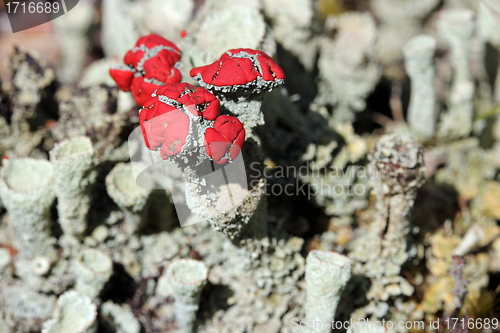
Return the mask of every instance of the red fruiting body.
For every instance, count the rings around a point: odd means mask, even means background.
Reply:
[[[228,152],[231,159],[234,160],[241,150],[245,137],[245,131],[242,123],[236,118],[232,116],[222,115],[215,120],[212,128],[208,128],[205,133],[205,148],[208,155],[218,164],[224,164],[229,160],[225,157]]]
[[[193,105],[203,118],[209,120],[215,120],[219,113],[220,102],[216,97],[205,89],[198,86],[194,92],[186,94],[178,99],[179,102],[185,105],[189,106]],[[193,110],[189,109],[193,112]]]
[[[163,124],[164,128],[163,132],[164,136],[164,141],[161,148],[161,157],[165,159],[179,153],[186,142],[187,137],[189,133],[190,121],[188,116],[180,110],[177,109],[155,118],[155,120],[159,118],[160,126]]]
[[[152,150],[156,150],[162,146],[163,142],[163,128],[160,128],[153,126],[153,119],[176,109],[175,107],[157,101],[157,99],[150,99],[145,105],[141,111],[139,115],[139,119],[142,133],[147,147]]]
[[[124,62],[130,67],[123,69],[111,69],[110,73],[120,89],[126,91],[130,90],[138,104],[144,105],[139,114],[141,130],[147,147],[151,150],[159,150],[162,159],[169,159],[179,154],[186,156],[182,149],[187,145],[197,146],[193,140],[204,139],[205,152],[218,164],[224,164],[236,158],[240,152],[245,138],[245,130],[242,123],[233,116],[219,115],[220,102],[213,94],[203,88],[180,82],[181,74],[177,65],[180,59],[180,51],[175,45],[163,38],[153,34],[139,39],[135,48],[125,55]],[[193,69],[191,75],[203,80],[207,84],[222,86],[246,85],[253,82],[259,82],[269,89],[281,83],[284,77],[283,72],[268,55],[260,51],[245,49],[235,49],[227,52],[215,64]],[[208,122],[198,122],[194,121],[198,116]],[[191,136],[189,131],[205,131],[205,133],[195,133]]]
[[[224,115],[218,115],[219,109],[219,102],[214,96],[204,89],[185,83],[165,85],[156,91],[156,96],[147,101],[139,115],[141,130],[147,147],[151,150],[160,150],[161,158],[166,159],[178,154],[187,143],[190,130],[203,130],[203,126],[195,125],[191,126],[192,117],[190,112],[196,117],[203,117],[208,120],[214,120],[213,125],[205,130],[204,137],[204,143],[207,154],[218,164],[224,164],[238,156],[245,138],[245,131],[242,123],[236,117]],[[200,112],[200,107],[205,109]],[[206,118],[208,113],[210,119]]]
[[[176,108],[161,102],[158,102],[151,105],[149,109],[143,109],[140,114],[140,123],[143,136],[147,147],[152,150],[156,150],[161,147],[161,157],[165,159],[179,153],[186,142],[187,137],[189,133],[189,127],[190,121],[188,116],[182,111]]]
[[[161,45],[174,49],[176,51],[180,54],[180,51],[178,47],[173,43],[166,39],[156,34],[149,34],[151,35],[144,36],[138,39],[137,43],[136,41],[136,46],[139,47],[143,44],[146,48],[151,49],[156,46]]]
[[[140,61],[144,56],[146,52],[142,50],[131,50],[129,51],[128,51],[124,58],[124,63],[130,67],[132,67],[137,71],[139,70],[138,66]]]
[[[265,53],[261,51],[250,49],[232,49],[223,54],[217,61],[210,65],[194,68],[190,72],[190,76],[197,77],[207,84],[215,86],[228,86],[245,85],[249,83],[255,82],[259,76],[264,82],[275,82],[279,80],[283,80],[285,76],[281,68],[276,64],[272,58]]]
[[[181,55],[180,51],[175,51],[164,49],[162,49],[157,53],[157,57],[164,63],[169,65],[172,67],[181,59]]]
[[[145,77],[148,79],[155,79],[166,84],[177,83],[181,81],[182,75],[177,67],[176,68],[164,61],[169,61],[172,59],[166,59],[165,57],[161,57],[157,56],[149,59],[145,61],[143,67],[144,67]]]
[[[184,105],[196,116],[201,116],[205,119],[210,120],[215,120],[219,113],[220,102],[216,97],[205,89],[200,87],[195,87],[187,83],[180,83],[176,84],[165,85],[159,88],[156,93],[159,96],[164,96],[176,102]]]
[[[144,105],[147,101],[151,99],[151,95],[159,88],[159,85],[153,84],[155,83],[146,82],[143,77],[134,77],[132,81],[131,87],[130,89],[135,100],[138,105]]]
[[[124,91],[131,91],[136,102],[141,105],[151,98],[151,94],[160,86],[164,84],[177,83],[181,81],[182,75],[177,65],[181,57],[181,53],[177,46],[169,41],[155,34],[151,34],[140,38],[133,49],[127,52],[124,58],[124,62],[128,67],[127,69],[115,68],[110,70],[110,74],[117,83],[118,88]]]
[[[216,97],[203,88],[198,88],[186,83],[164,85],[157,90],[155,96],[144,103],[144,107],[141,111],[139,116],[142,133],[147,147],[152,150],[156,150],[160,149],[161,157],[167,159],[179,153],[186,142],[189,134],[190,124],[189,112],[198,117],[203,117],[208,120],[214,120],[219,113],[219,102]]]
[[[180,34],[181,39],[182,38],[184,38],[188,35],[187,34],[186,30],[182,30]]]
[[[110,69],[109,73],[116,83],[118,88],[123,91],[130,91],[130,87],[132,83],[132,80],[134,76],[134,72],[133,70],[114,68],[116,69]]]

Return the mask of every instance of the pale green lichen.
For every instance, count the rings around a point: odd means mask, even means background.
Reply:
[[[374,57],[377,29],[373,17],[365,13],[344,13],[336,19],[334,28],[336,34],[334,39],[324,38],[320,40],[320,54],[318,65],[321,80],[319,85],[315,103],[319,105],[334,105],[333,118],[335,122],[352,122],[355,118],[355,112],[361,112],[366,106],[366,98],[375,87],[380,78],[381,72],[380,68]]]
[[[96,27],[102,27],[102,42],[84,35],[95,51],[103,47],[106,58],[99,60],[80,48],[62,44],[62,55],[77,51],[73,71],[87,57],[89,64],[77,89],[63,82],[76,74],[69,72],[58,86],[53,71],[32,54],[16,50],[10,63],[13,81],[2,79],[0,86],[0,152],[3,169],[24,178],[26,192],[34,192],[36,170],[27,172],[8,166],[25,156],[45,159],[74,140],[94,149],[73,159],[76,167],[98,172],[96,184],[84,205],[69,192],[84,189],[72,183],[91,178],[56,170],[57,159],[52,158],[59,214],[32,214],[29,204],[16,211],[3,197],[0,224],[0,332],[39,332],[55,306],[55,297],[73,288],[91,290],[92,297],[74,297],[64,304],[75,303],[46,324],[44,330],[76,332],[100,326],[99,330],[114,329],[126,333],[184,330],[208,333],[314,332],[310,327],[293,328],[293,319],[305,320],[317,314],[330,320],[410,321],[447,318],[455,308],[449,267],[451,254],[464,255],[463,274],[472,297],[461,309],[472,316],[479,295],[494,283],[500,269],[500,229],[498,225],[500,126],[493,125],[500,84],[494,84],[497,67],[499,8],[496,0],[382,0],[360,1],[345,1],[347,13],[330,15],[324,21],[317,16],[325,3],[340,4],[341,0],[212,0],[204,1],[160,0],[103,0]],[[153,32],[171,40],[182,49],[183,76],[188,81],[189,68],[209,64],[230,48],[242,46],[262,50],[274,58],[286,74],[286,83],[260,100],[240,100],[239,96],[223,102],[222,113],[232,109],[248,129],[242,155],[247,176],[268,169],[250,183],[250,191],[233,182],[220,184],[246,199],[229,211],[221,212],[229,197],[202,193],[203,177],[187,171],[174,180],[189,181],[186,203],[197,215],[210,220],[187,226],[170,214],[173,207],[167,193],[177,205],[178,192],[137,188],[132,173],[120,164],[104,179],[115,165],[141,153],[139,143],[124,142],[133,127],[138,127],[137,107],[129,91],[117,93],[108,71],[111,64],[120,60],[140,36]],[[338,301],[340,279],[327,284],[326,292],[313,296],[322,284],[313,282],[312,255],[334,250],[351,259],[353,272]],[[207,266],[206,287],[196,286],[190,307],[170,280],[168,266],[194,257]],[[46,238],[47,252],[30,250],[30,256],[15,231],[27,215]],[[86,27],[89,15],[82,15],[64,27]],[[81,249],[101,252],[103,258],[82,260]],[[77,220],[68,223],[67,203],[78,209]],[[416,142],[400,133],[415,134],[426,149],[425,153]],[[369,196],[369,170],[373,170],[374,195]],[[66,66],[46,56],[60,74]],[[300,174],[288,177],[278,173],[281,167]],[[477,13],[479,31],[473,32],[473,13]],[[272,188],[293,190],[280,196],[272,192]],[[327,311],[310,314],[320,302]],[[197,138],[198,152],[203,151],[203,137]],[[395,328],[386,333],[408,333],[406,329]],[[353,333],[378,331],[353,327]],[[90,154],[95,156],[95,166],[89,166]],[[77,35],[56,27],[60,34]],[[98,325],[95,315],[97,305],[100,311]],[[73,9],[63,19],[79,13]],[[428,184],[419,189],[425,175]],[[86,318],[92,326],[80,325]],[[256,161],[260,169],[250,167]]]
[[[266,33],[266,25],[263,17],[260,12],[260,2],[253,0],[249,0],[236,2],[230,1],[219,1],[209,0],[205,5],[202,12],[199,13],[198,20],[193,23],[195,44],[191,44],[187,49],[187,55],[191,58],[194,65],[198,66],[213,62],[221,56],[226,50],[244,47],[259,49],[265,39]],[[220,34],[224,34],[226,38],[219,38]],[[274,54],[269,50],[263,50],[267,53]]]
[[[44,323],[41,332],[44,333],[93,333],[97,332],[97,323],[96,319],[97,313],[96,305],[92,303],[91,299],[88,297],[75,291],[68,291],[59,297],[57,301],[57,306],[54,312],[53,318]]]
[[[479,2],[478,14],[478,34],[482,37],[484,41],[489,42],[496,50],[500,50],[500,39],[497,32],[500,26],[500,7],[498,2],[494,0],[483,0]],[[497,74],[494,86],[494,95],[496,103],[500,102],[500,71],[497,70]]]
[[[113,265],[109,256],[101,251],[93,249],[84,249],[79,253],[74,262],[74,269],[76,276],[76,290],[92,298],[97,297],[113,272]]]
[[[454,72],[449,101],[449,110],[447,114],[443,115],[440,131],[441,136],[462,137],[468,135],[472,129],[473,123],[474,108],[473,101],[475,89],[470,66],[471,56],[469,51],[472,41],[475,28],[475,14],[472,10],[463,8],[447,9],[442,11],[437,24],[438,30],[450,46],[451,52],[451,60]]]
[[[121,306],[109,301],[101,305],[101,314],[111,321],[117,329],[117,333],[139,333],[141,329],[140,323],[135,317],[133,313],[130,308],[125,305]]]
[[[95,178],[94,163],[94,154],[91,141],[86,137],[75,137],[55,145],[50,154],[51,162],[54,168],[55,190],[58,201],[58,206],[59,222],[66,236],[73,236],[80,238],[86,230],[87,226],[87,216],[91,201],[90,195],[91,187]]]
[[[145,207],[150,193],[150,190],[141,187],[137,185],[133,174],[131,165],[124,163],[118,163],[106,177],[106,188],[109,195],[114,201],[123,211],[125,215],[125,222],[130,233],[132,233],[139,229],[143,220],[144,215],[146,211]]]
[[[406,42],[413,37],[423,32],[422,21],[440,4],[439,0],[373,0],[372,6],[375,16],[381,21],[377,43],[377,56],[384,65],[391,64],[401,59],[403,55],[402,51]]]
[[[60,17],[54,21],[54,25],[62,50],[62,62],[60,71],[58,76],[60,81],[70,83],[78,79],[81,72],[85,65],[86,54],[91,45],[86,37],[93,23],[95,14],[93,4],[91,3],[83,2],[73,10],[69,10],[68,14]]]
[[[7,332],[13,332],[15,326],[18,332],[40,332],[43,321],[49,319],[56,304],[56,297],[52,295],[49,296],[45,294],[36,292],[29,288],[26,288],[24,284],[18,281],[10,282],[2,280],[0,283],[0,321],[3,315],[4,325],[8,328]]]
[[[314,37],[310,29],[314,22],[315,16],[313,0],[296,0],[292,2],[284,0],[265,0],[263,4],[264,13],[270,18],[276,40],[279,43],[287,50],[296,55],[307,71],[311,72],[314,68],[317,51],[317,41]]]
[[[435,77],[434,58],[437,43],[434,37],[427,35],[420,35],[411,39],[406,45],[404,50],[406,70],[411,79],[412,90],[408,112],[408,122],[412,129],[419,135],[426,138],[432,137],[435,133],[437,116],[436,109],[436,96],[434,84]]]
[[[307,298],[305,306],[306,317],[306,321],[321,322],[335,318],[335,314],[340,298],[342,292],[351,276],[352,268],[352,263],[350,259],[337,253],[316,250],[310,252],[306,260],[306,276]],[[327,331],[326,329],[321,331]]]
[[[0,276],[5,276],[3,275],[7,273],[8,266],[11,262],[11,256],[8,250],[9,249],[0,248]]]
[[[417,190],[424,182],[424,151],[422,146],[412,138],[404,135],[393,134],[383,136],[378,140],[370,156],[371,164],[371,175],[373,186],[373,190],[377,198],[377,215],[366,229],[361,229],[352,249],[350,256],[360,263],[364,263],[362,267],[356,264],[356,271],[375,278],[399,275],[401,266],[408,259],[407,244],[407,236],[409,232],[409,214],[414,202]]]
[[[51,223],[50,208],[55,198],[53,166],[47,161],[27,158],[9,161],[2,169],[0,176],[0,194],[3,203],[7,209],[11,220],[16,229],[19,242],[22,250],[20,254],[23,258],[33,258],[37,255],[46,255],[50,257],[55,254],[53,247],[55,240],[51,235],[50,229]]]
[[[173,295],[175,300],[176,314],[176,318],[179,325],[179,332],[190,333],[194,332],[196,317],[196,313],[199,307],[201,293],[207,281],[208,275],[208,271],[203,262],[192,260],[178,260],[170,264],[166,273],[168,281],[172,288]]]

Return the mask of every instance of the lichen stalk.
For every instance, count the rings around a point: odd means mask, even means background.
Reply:
[[[2,248],[0,248],[0,279],[4,279],[10,276],[9,271],[9,266],[11,262],[12,259],[8,249]]]
[[[495,0],[482,0],[479,2],[478,13],[478,31],[484,42],[489,42],[498,52],[500,49],[500,38],[498,32],[500,28],[500,3]],[[494,86],[495,91],[494,92],[495,102],[500,103],[500,70],[497,70],[496,80]]]
[[[17,237],[20,244],[20,258],[31,259],[42,254],[51,258],[55,253],[53,246],[55,241],[50,232],[51,222],[50,208],[55,198],[53,168],[48,161],[27,158],[9,161],[0,171],[0,194],[2,201],[17,232]]]
[[[59,77],[60,81],[70,83],[76,81],[85,65],[85,62],[90,45],[87,35],[93,22],[94,10],[93,3],[84,1],[64,15],[54,21],[54,26],[60,43],[62,55],[62,66]]]
[[[74,261],[74,270],[76,277],[76,290],[83,294],[93,298],[98,297],[105,284],[109,279],[113,270],[113,265],[110,257],[106,254],[98,250],[92,249],[83,249],[77,256]]]
[[[449,109],[448,113],[443,115],[442,121],[440,127],[440,136],[459,137],[466,136],[472,131],[473,117],[473,100],[475,89],[472,79],[470,60],[470,45],[472,41],[475,28],[475,15],[473,11],[469,9],[459,8],[444,10],[440,13],[437,26],[439,32],[449,44],[451,51],[451,61],[454,73],[449,100]]]
[[[306,273],[305,278],[307,290],[307,296],[305,308],[306,316],[306,321],[314,321],[312,322],[334,319],[337,306],[339,302],[341,294],[351,276],[352,266],[351,260],[344,256],[337,253],[317,250],[313,250],[308,255],[306,261]]]
[[[116,304],[111,301],[106,301],[100,308],[102,315],[108,317],[113,323],[113,325],[117,327],[121,332],[126,333],[140,333],[141,329],[141,325],[137,319],[134,315],[129,305],[120,305]]]
[[[398,61],[402,56],[402,51],[405,43],[411,38],[423,32],[422,23],[439,4],[440,0],[407,0],[403,1],[397,0],[375,0],[371,2],[372,11],[379,21],[379,31],[377,39],[378,58],[382,64],[386,65]]]
[[[434,85],[435,74],[434,61],[434,56],[436,48],[436,42],[435,38],[429,35],[420,35],[410,40],[406,45],[404,50],[405,60],[405,66],[407,73],[411,79],[411,94],[410,103],[408,111],[408,122],[411,128],[418,134],[425,138],[433,137],[436,126],[436,93]]]
[[[32,129],[40,126],[40,116],[44,117],[45,115],[38,111],[41,105],[45,105],[44,108],[45,113],[53,112],[54,101],[50,96],[54,93],[55,85],[55,74],[53,70],[47,67],[44,61],[36,55],[29,52],[24,52],[15,47],[14,52],[10,59],[10,63],[13,73],[12,83],[15,91],[12,101],[11,137],[15,139],[8,144],[20,156],[25,156],[40,143],[40,139],[44,136],[43,131],[37,131],[36,135],[30,135]],[[25,140],[24,144],[16,144]]]
[[[252,129],[257,126],[265,125],[264,116],[261,109],[262,105],[263,97],[262,93],[250,95],[245,97],[240,95],[237,97],[232,98],[230,94],[229,96],[219,94],[215,93],[221,101],[221,105],[229,111],[229,114],[236,117],[244,124],[245,130],[249,135],[252,133]]]
[[[134,43],[140,36],[136,28],[134,28],[134,22],[130,17],[123,9],[128,3],[122,0],[103,0],[102,5],[103,24],[102,31],[102,43],[104,54],[110,58],[114,56],[123,56]]]
[[[449,102],[449,111],[442,116],[438,134],[442,137],[459,138],[468,136],[472,130],[474,113],[474,102],[475,86],[473,81],[464,81],[456,85],[451,92]]]
[[[452,90],[461,83],[471,80],[471,71],[469,61],[469,53],[470,43],[472,39],[475,28],[475,15],[472,10],[464,8],[443,10],[440,14],[437,26],[439,32],[447,42],[451,49],[451,61],[454,72],[454,76],[452,86]]]
[[[179,328],[179,332],[186,333],[190,333],[194,332],[194,326],[196,319],[196,312],[198,311],[201,293],[207,281],[208,270],[205,264],[202,262],[190,259],[176,260],[170,264],[166,273],[168,282],[172,288],[173,294],[175,301],[176,317]]]
[[[198,169],[190,167],[183,169],[186,203],[193,213],[208,220],[213,229],[224,234],[234,243],[238,245],[246,239],[261,239],[267,235],[267,200],[265,194],[265,177],[262,169],[264,164],[261,151],[258,145],[253,139],[246,141],[240,156],[234,161],[225,165],[224,170],[225,175],[218,171],[220,177],[200,177]],[[241,174],[246,169],[247,174]]]
[[[352,122],[356,119],[356,113],[366,109],[366,100],[379,81],[382,73],[379,63],[374,59],[377,34],[376,22],[370,14],[350,12],[337,16],[332,28],[335,33],[335,38],[319,38],[319,47],[320,55],[318,61],[319,78],[318,93],[315,99],[315,104],[322,105],[334,105],[334,111],[331,120],[333,124]]]
[[[130,163],[118,163],[106,177],[106,188],[109,195],[113,200],[122,210],[125,216],[125,224],[128,233],[133,233],[139,229],[144,221],[146,210],[146,206],[150,192],[150,190],[139,187],[135,181],[135,180]]]
[[[58,206],[59,222],[64,233],[79,238],[83,235],[86,230],[87,224],[87,216],[91,201],[90,192],[95,178],[94,165],[94,153],[90,139],[86,137],[77,137],[63,141],[55,146],[50,153],[50,159],[54,168],[55,186],[55,190],[58,201]]]
[[[251,133],[252,128],[264,124],[264,118],[261,109],[263,93],[267,91],[271,91],[278,86],[284,84],[285,75],[282,70],[274,61],[271,57],[261,51],[246,49],[233,49],[225,52],[220,59],[210,65],[194,68],[190,72],[191,77],[199,82],[200,85],[214,94],[232,115],[236,116],[244,125],[247,132]],[[217,75],[213,75],[214,70],[216,70]]]
[[[47,321],[43,324],[41,332],[44,333],[93,333],[97,332],[97,323],[96,319],[97,313],[96,305],[92,303],[90,298],[76,291],[68,291],[59,297],[57,301],[57,306],[54,312],[53,318]]]
[[[418,189],[424,182],[424,148],[411,137],[395,134],[381,136],[377,142],[369,157],[371,169],[371,176],[374,191],[377,197],[377,205],[378,215],[374,224],[374,230],[382,239],[381,247],[377,261],[385,261],[385,270],[378,271],[376,275],[382,273],[387,276],[398,275],[402,264],[407,260],[408,256],[406,247],[408,234],[410,225],[409,214],[414,202]]]

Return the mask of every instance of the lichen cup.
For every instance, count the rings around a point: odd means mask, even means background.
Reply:
[[[334,252],[314,250],[309,253],[306,259],[306,274],[305,278],[307,289],[306,308],[306,321],[322,321],[326,318],[330,319],[334,319],[336,309],[342,292],[351,276],[352,268],[352,262],[349,258]]]
[[[143,188],[137,185],[134,176],[131,165],[128,163],[118,163],[106,177],[106,188],[109,195],[113,200],[121,209],[124,213],[125,217],[125,223],[129,233],[133,233],[139,229],[144,221],[144,215],[147,209],[146,206],[151,190]]]
[[[0,173],[0,196],[12,222],[17,232],[17,238],[21,249],[20,256],[24,259],[30,259],[40,255],[50,256],[54,254],[53,245],[55,241],[50,232],[51,222],[50,209],[55,197],[53,167],[48,161],[29,158],[10,160],[2,169]]]
[[[171,287],[175,301],[176,317],[180,328],[179,332],[190,333],[194,332],[194,325],[196,318],[196,313],[199,307],[199,303],[202,291],[207,281],[208,270],[205,264],[200,261],[189,259],[183,259],[172,262],[169,266],[167,272],[167,280]]]
[[[68,291],[59,297],[57,301],[57,306],[53,318],[45,322],[42,327],[42,333],[93,333],[97,332],[97,324],[96,320],[97,312],[96,305],[92,303],[91,298],[76,291]]]
[[[64,234],[74,236],[80,238],[86,230],[87,224],[87,216],[91,202],[90,191],[95,178],[94,165],[94,152],[91,140],[86,137],[80,136],[57,143],[50,152],[50,159],[54,168],[55,190],[58,201],[58,207],[59,221]]]
[[[111,258],[107,254],[95,249],[85,249],[80,251],[74,262],[74,269],[76,276],[76,290],[92,298],[98,297],[105,284],[109,279],[113,270],[113,266]]]

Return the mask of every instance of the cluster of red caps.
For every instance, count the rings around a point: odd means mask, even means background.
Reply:
[[[190,76],[199,81],[201,85],[210,89],[218,90],[224,88],[230,91],[235,91],[241,88],[249,88],[253,86],[261,86],[262,89],[269,90],[282,83],[285,77],[283,70],[274,61],[270,56],[261,51],[250,49],[231,49],[224,53],[219,59],[210,65],[194,68],[190,72]]]
[[[181,52],[175,44],[155,34],[151,34],[140,38],[133,49],[127,52],[124,58],[124,62],[126,66],[121,66],[110,70],[111,77],[116,81],[118,88],[124,91],[131,91],[134,98],[137,103],[142,106],[150,99],[152,94],[162,85],[167,84],[177,83],[181,81],[182,75],[179,69],[180,66]]]
[[[205,130],[204,137],[205,150],[215,163],[224,164],[236,158],[240,151],[245,138],[245,131],[242,124],[237,118],[226,115],[219,115],[220,102],[216,97],[205,89],[200,87],[195,87],[187,83],[178,83],[161,86],[156,92],[155,96],[145,104],[139,115],[142,133],[147,147],[152,150],[159,150],[162,158],[167,159],[177,155],[188,142],[190,132],[194,130],[192,119],[205,120],[212,125]]]
[[[190,134],[194,131],[193,120],[203,121],[205,125],[204,142],[205,150],[215,163],[224,164],[238,156],[245,138],[245,131],[242,123],[235,116],[219,115],[220,102],[212,93],[201,87],[195,87],[186,83],[181,83],[181,74],[178,67],[181,55],[180,50],[171,42],[157,35],[153,34],[139,39],[135,47],[126,54],[124,61],[128,67],[111,69],[110,74],[117,83],[119,90],[131,91],[137,103],[143,106],[139,114],[142,133],[147,147],[152,150],[160,150],[161,158],[166,159],[179,155],[185,146],[189,146]],[[224,86],[243,87],[254,84],[268,88],[283,81],[284,74],[280,67],[264,52],[248,49],[228,50],[220,59],[211,65],[195,68],[189,73],[203,85],[210,89]]]

